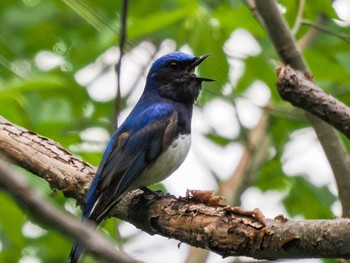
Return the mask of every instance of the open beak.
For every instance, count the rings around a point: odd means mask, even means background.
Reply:
[[[195,76],[198,80],[205,81],[215,81],[214,79],[199,77],[194,74],[194,73],[196,66],[197,66],[204,61],[207,57],[211,55],[212,54],[204,54],[206,55],[199,56],[194,58],[193,62],[189,65],[187,69],[190,74]]]

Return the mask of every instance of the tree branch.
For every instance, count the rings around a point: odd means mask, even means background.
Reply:
[[[328,28],[327,28],[321,24],[317,23],[314,23],[310,21],[305,20],[301,20],[302,24],[308,26],[312,27],[318,30],[334,36],[339,38],[349,43],[350,43],[350,37],[347,35],[336,32]]]
[[[278,82],[277,86],[279,94],[284,100],[288,101],[295,106],[303,109],[311,113],[325,121],[336,128],[350,139],[350,108],[322,90],[322,89],[318,87],[302,72],[293,70],[291,67],[287,66],[278,71]],[[349,216],[350,212],[348,209],[350,208],[350,182],[346,175],[342,175],[337,178],[340,199],[344,210],[342,214]],[[343,155],[346,162],[350,162],[349,158],[339,147],[335,147],[331,144],[327,144],[330,152],[333,152],[332,163],[336,166],[338,162],[342,162],[338,155]]]
[[[274,220],[266,219],[266,226],[256,218],[254,213],[244,213],[237,208],[204,201],[200,202],[187,198],[177,198],[157,192],[136,190],[121,200],[111,214],[129,222],[144,231],[152,235],[156,234],[175,239],[193,246],[199,247],[213,251],[223,256],[247,256],[257,258],[275,259],[280,258],[302,258],[315,257],[322,258],[326,257],[331,258],[339,257],[350,258],[350,249],[347,245],[350,241],[350,220],[346,219],[309,221],[305,220],[286,220],[281,216]],[[44,179],[49,180],[52,187],[64,185],[63,189],[70,188],[65,194],[73,197],[82,203],[85,196],[85,187],[90,184],[92,168],[72,155],[54,142],[34,133],[18,127],[3,119],[0,124],[1,152],[4,152],[3,142],[7,140],[7,146],[16,150],[6,151],[6,155],[23,167],[39,173]],[[22,190],[16,186],[9,189],[16,198],[21,198],[20,204],[25,205],[30,196],[21,194]],[[27,150],[32,152],[31,158],[18,156]],[[45,167],[52,167],[46,170],[51,176],[44,176],[43,160],[45,160]],[[42,216],[36,209],[32,216]],[[9,180],[2,178],[2,185]],[[56,165],[60,165],[60,169],[52,169]],[[53,152],[61,154],[59,159]],[[66,162],[67,157],[73,162]],[[82,165],[87,169],[81,169]],[[79,235],[86,236],[80,232]],[[51,180],[56,180],[55,184]]]
[[[295,106],[303,109],[313,114],[336,128],[350,139],[350,108],[322,90],[311,81],[310,77],[306,76],[303,72],[294,70],[289,65],[278,70],[277,74],[278,76],[278,82],[277,86],[279,94],[284,100],[288,101]]]
[[[63,148],[57,143],[47,138],[17,126],[0,116],[0,152],[6,157],[34,174],[43,178],[49,183],[51,188],[63,191],[66,197],[71,197],[77,200],[80,205],[82,204],[91,181],[95,174],[95,169],[87,163],[74,156]]]
[[[79,241],[85,248],[85,249],[93,254],[98,256],[98,258],[107,262],[126,263],[137,262],[125,254],[120,252],[117,252],[112,244],[108,241],[91,226],[87,224],[83,224],[77,219],[63,212],[47,201],[38,196],[27,184],[21,175],[9,170],[6,166],[5,162],[0,160],[0,187],[4,188],[30,216],[40,223],[48,227],[75,239]]]
[[[295,44],[294,40],[286,23],[280,13],[276,4],[276,0],[268,0],[262,1],[256,0],[255,2],[257,11],[258,11],[264,24],[264,26],[270,37],[274,46],[280,57],[285,64],[290,65],[294,68],[303,71],[308,72],[306,65]]]
[[[137,227],[151,234],[157,234],[176,239],[194,246],[208,249],[225,257],[230,256],[247,256],[259,259],[297,258],[332,258],[337,257],[350,258],[350,247],[346,245],[350,240],[350,219],[320,220],[287,220],[281,216],[274,219],[266,219],[265,227],[253,217],[240,215],[233,206],[211,206],[201,203],[195,203],[190,200],[152,192],[143,193],[140,189],[128,195],[119,204],[114,212],[122,219],[128,221]]]
[[[334,129],[314,116],[306,112],[306,116],[314,129],[322,146],[334,174],[337,185],[343,212],[343,216],[350,217],[350,199],[344,199],[348,197],[348,189],[343,189],[341,185],[344,181],[350,181],[350,161],[345,149],[339,137]],[[294,69],[302,71],[309,75],[311,75],[300,53],[297,48],[293,38],[277,7],[275,0],[267,0],[263,1],[255,1],[257,11],[258,11],[263,21],[265,27],[281,59],[286,65],[290,65]]]
[[[116,63],[115,68],[117,79],[117,86],[115,102],[115,128],[118,128],[118,118],[120,113],[121,107],[121,75],[122,60],[124,55],[124,49],[127,37],[126,31],[127,27],[127,18],[128,4],[128,0],[123,0],[122,2],[121,15],[121,22],[119,38],[119,49],[120,53],[117,64]]]

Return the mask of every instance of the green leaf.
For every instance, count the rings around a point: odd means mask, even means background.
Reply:
[[[272,159],[267,161],[257,172],[257,177],[255,182],[255,186],[256,186],[261,190],[264,192],[266,191],[273,190],[277,190],[281,191],[286,189],[290,184],[290,177],[287,177],[282,170],[281,165],[280,159],[276,156]]]
[[[324,14],[328,16],[330,18],[338,19],[337,13],[335,11],[332,5],[332,1],[314,0],[312,1],[305,1],[305,8],[303,13],[303,17],[307,19],[310,19],[315,20],[320,14]]]
[[[335,54],[335,57],[339,64],[342,65],[345,71],[350,74],[350,52],[339,52]]]
[[[223,1],[219,1],[220,5],[213,11],[213,17],[219,21],[220,30],[227,35],[227,39],[235,29],[242,28],[248,31],[256,37],[262,37],[266,35],[262,27],[258,25],[256,20],[249,9],[246,4],[241,1],[231,1],[230,4],[236,6],[232,7],[228,7],[228,5],[223,3]],[[294,2],[293,0],[288,2]],[[241,22],[244,21],[244,23]]]
[[[251,56],[246,58],[243,62],[245,63],[245,69],[243,75],[239,80],[235,88],[234,92],[236,96],[240,95],[246,91],[254,81],[260,80],[270,87],[271,92],[275,99],[280,97],[277,95],[275,81],[276,83],[276,75],[273,68],[263,56]],[[255,70],[251,70],[252,67]]]
[[[131,39],[137,39],[143,36],[146,36],[153,33],[166,28],[178,22],[183,20],[188,14],[188,10],[181,8],[164,12],[162,11],[148,15],[140,17],[135,18],[128,21],[128,37]]]
[[[284,12],[284,17],[288,24],[290,28],[294,25],[298,10],[298,3],[300,3],[300,1],[293,1],[283,0],[279,0],[278,3],[282,5],[286,10],[285,14]]]
[[[321,50],[314,49],[306,50],[304,54],[308,61],[308,63],[314,76],[316,81],[321,80],[330,80],[334,82],[338,82],[341,80],[350,83],[350,74],[348,74],[348,68],[346,71],[344,68],[338,61],[334,59],[334,53],[330,50],[323,49]],[[333,70],[328,70],[331,68]]]
[[[204,136],[206,137],[215,143],[221,146],[225,146],[232,142],[232,139],[226,138],[223,137],[217,134],[213,133],[209,133]]]
[[[25,245],[25,240],[22,233],[22,227],[25,221],[25,216],[23,212],[13,200],[12,198],[7,195],[3,192],[0,192],[0,215],[0,233],[1,241],[4,246],[0,254],[0,258],[5,259],[1,262],[17,262],[20,256],[20,252]]]
[[[278,155],[283,152],[285,144],[290,140],[290,134],[294,131],[299,129],[304,128],[308,125],[304,117],[304,113],[293,108],[285,103],[282,105],[277,105],[273,107],[273,114],[270,118],[269,135],[271,136],[272,142]]]
[[[302,6],[302,16],[301,18],[310,20],[314,21],[322,14],[326,15],[330,18],[338,18],[338,17],[332,5],[332,1],[315,0],[313,1],[304,1],[304,6]],[[293,27],[296,22],[296,20],[299,15],[299,10],[301,1],[296,1],[280,0],[278,1],[286,10],[284,16],[290,27]]]
[[[59,122],[66,123],[72,121],[72,111],[70,103],[66,99],[62,98],[52,98],[45,100],[39,93],[34,93],[27,96],[27,106],[26,106],[28,113],[31,118],[33,123],[36,125],[43,122],[48,123],[56,123],[54,122],[61,123]]]
[[[307,219],[329,219],[333,217],[331,207],[336,200],[336,198],[329,190],[327,186],[318,187],[314,185],[301,176],[291,177],[292,185],[287,196],[283,199],[283,203],[291,216],[302,216]]]
[[[5,86],[0,86],[0,98],[9,97],[15,97],[22,93],[32,91],[53,91],[58,90],[62,91],[69,88],[65,79],[54,75],[47,74],[45,75],[36,75],[30,78],[23,80],[14,80],[10,82]]]

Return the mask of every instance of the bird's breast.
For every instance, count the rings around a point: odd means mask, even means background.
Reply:
[[[189,151],[191,143],[191,138],[190,134],[179,134],[179,135],[160,156],[151,164],[144,170],[140,176],[135,182],[134,186],[138,187],[151,185],[159,182],[163,180],[173,173],[184,161]]]

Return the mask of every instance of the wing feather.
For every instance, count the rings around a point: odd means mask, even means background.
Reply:
[[[89,206],[89,211],[84,212],[89,219],[101,221],[115,204],[128,190],[128,189],[147,166],[157,159],[164,149],[168,147],[176,134],[177,124],[177,113],[170,105],[156,104],[141,113],[136,117],[131,115],[120,128],[112,138],[113,139],[112,146],[107,147],[108,153],[105,153],[97,172],[95,180],[99,180],[95,184],[95,189],[89,189],[89,195],[91,190],[95,192],[94,204]]]

